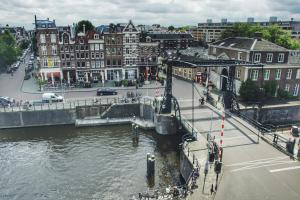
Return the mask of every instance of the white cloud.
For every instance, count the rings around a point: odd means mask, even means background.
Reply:
[[[129,19],[133,19],[135,24],[150,24],[159,23],[163,25],[173,25],[177,26],[184,25],[195,25],[199,22],[204,22],[208,18],[218,21],[222,18],[226,18],[230,21],[244,21],[249,17],[254,17],[256,21],[267,20],[271,16],[277,16],[284,21],[292,18],[300,20],[300,1],[298,0],[212,0],[25,0],[0,0],[0,24],[23,25],[28,28],[32,28],[35,13],[39,19],[49,18],[56,19],[57,25],[68,25],[83,19],[91,20],[94,25],[123,22],[127,22]]]

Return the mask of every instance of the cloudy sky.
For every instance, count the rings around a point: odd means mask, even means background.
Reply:
[[[293,17],[296,20],[300,20],[300,0],[0,0],[0,25],[23,25],[27,28],[33,28],[34,15],[37,15],[38,19],[42,19],[46,18],[55,19],[57,25],[68,25],[83,19],[88,19],[95,25],[107,24],[112,22],[115,23],[122,23],[132,19],[135,24],[150,24],[158,23],[164,25],[173,25],[177,26],[186,25],[195,25],[199,22],[205,22],[208,18],[218,22],[222,18],[226,18],[230,21],[246,21],[247,17],[254,17],[256,21],[268,20],[270,16],[276,16],[282,20],[288,20]]]

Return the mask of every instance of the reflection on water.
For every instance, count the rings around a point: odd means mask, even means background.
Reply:
[[[77,129],[71,126],[57,126],[55,127],[46,127],[19,129],[0,131],[0,178],[1,182],[0,189],[0,199],[121,199],[129,199],[129,197],[145,190],[154,183],[154,188],[162,188],[166,186],[179,183],[179,159],[176,150],[178,146],[179,137],[159,137],[155,133],[142,131],[139,135],[138,141],[133,141],[132,137],[131,126],[125,126],[83,128]],[[156,159],[156,166],[155,181],[152,183],[147,182],[146,173],[146,153],[155,153]]]

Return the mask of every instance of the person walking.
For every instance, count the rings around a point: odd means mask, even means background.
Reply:
[[[212,183],[210,191],[211,192],[211,196],[214,192],[214,185]]]

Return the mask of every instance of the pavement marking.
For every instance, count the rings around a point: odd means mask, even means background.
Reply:
[[[277,165],[289,164],[290,163],[294,163],[297,161],[280,161],[280,162],[269,164],[255,166],[251,166],[239,168],[234,170],[231,170],[231,172],[235,172],[249,170],[260,168],[265,167]]]
[[[300,169],[300,166],[296,166],[292,167],[282,168],[277,169],[269,170],[271,173],[283,171],[293,170],[298,169]]]
[[[232,166],[244,165],[254,163],[258,161],[262,161],[275,160],[280,160],[286,158],[290,158],[287,156],[282,156],[278,157],[273,158],[275,157],[273,157],[261,159],[252,160],[250,161],[246,161],[238,163],[226,165],[227,166],[229,167]]]

